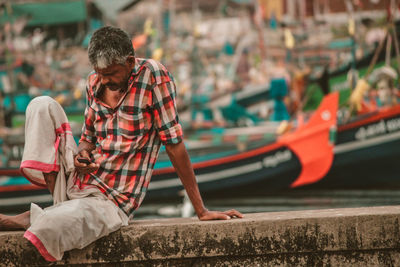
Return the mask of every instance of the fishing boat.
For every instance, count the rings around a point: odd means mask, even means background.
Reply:
[[[304,122],[298,121],[292,123],[293,127],[283,134],[277,136],[275,133],[279,125],[262,125],[254,128],[222,129],[220,134],[199,134],[188,148],[201,192],[205,196],[266,194],[287,189],[321,187],[329,188],[336,187],[344,188],[353,187],[392,187],[400,185],[400,180],[396,177],[400,167],[395,162],[400,153],[400,129],[400,104],[389,107],[384,107],[371,112],[356,116],[349,120],[341,121],[337,119],[339,96],[338,91],[324,96],[317,109],[309,114],[309,119]],[[26,206],[31,202],[47,205],[51,204],[51,198],[46,189],[30,184],[21,174],[18,168],[0,168],[0,212]],[[180,197],[183,190],[181,183],[166,155],[162,152],[155,168],[145,201],[156,201]],[[270,93],[264,87],[259,92]]]
[[[338,92],[325,96],[318,108],[304,124],[300,123],[287,133],[280,135],[275,135],[276,125],[264,125],[250,128],[224,129],[219,133],[202,133],[194,137],[195,141],[186,140],[190,144],[188,148],[201,192],[207,198],[226,195],[264,195],[297,188],[391,188],[400,186],[400,181],[397,176],[400,171],[400,167],[396,162],[400,155],[400,104],[380,109],[354,117],[347,121],[338,121],[336,116],[338,109]],[[51,205],[51,197],[46,189],[31,184],[22,176],[17,168],[1,168],[0,174],[0,212],[28,206],[31,201],[44,205]],[[161,153],[155,168],[145,201],[150,202],[181,198],[183,187],[166,154]]]
[[[400,178],[399,180],[400,167],[398,160],[400,156],[400,104],[390,107],[385,107],[369,114],[365,114],[346,123],[340,124],[338,126],[337,136],[334,151],[335,156],[331,168],[324,178],[318,184],[319,187],[336,188],[391,188],[400,186]]]
[[[333,93],[324,98],[319,108],[315,111],[307,122],[280,136],[277,136],[271,132],[277,127],[265,125],[257,129],[250,129],[251,133],[247,133],[247,140],[239,140],[237,133],[245,134],[246,129],[231,129],[224,133],[219,146],[214,145],[213,141],[204,137],[199,147],[189,147],[189,149],[200,190],[206,194],[221,191],[233,192],[245,186],[250,186],[261,182],[267,184],[268,190],[272,190],[295,187],[316,182],[328,172],[332,164],[334,144],[330,138],[331,131],[335,129],[338,98],[338,93]],[[51,198],[46,189],[30,184],[21,175],[18,168],[1,168],[0,175],[4,177],[0,181],[0,211],[13,208],[35,202],[50,204]],[[169,161],[162,154],[153,173],[152,181],[149,186],[146,201],[150,201],[178,197],[183,189],[181,183]]]

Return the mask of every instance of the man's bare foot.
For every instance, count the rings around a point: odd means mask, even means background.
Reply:
[[[28,229],[30,225],[30,211],[29,211],[13,216],[9,216],[1,214],[0,215],[0,231],[7,231],[24,230]]]

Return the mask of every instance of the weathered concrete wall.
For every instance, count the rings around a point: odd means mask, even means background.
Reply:
[[[82,250],[74,250],[65,254],[63,261],[57,263],[58,265],[95,266],[162,266],[184,266],[188,265],[201,266],[207,265],[212,266],[253,266],[258,265],[325,266],[400,266],[400,206],[284,212],[246,214],[244,219],[238,220],[201,222],[194,218],[188,219],[170,219],[137,221],[133,224],[99,240]],[[0,232],[0,266],[38,266],[47,265],[31,244],[22,237],[23,232]]]

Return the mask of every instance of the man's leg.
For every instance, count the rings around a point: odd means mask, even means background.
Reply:
[[[0,231],[24,230],[28,229],[30,225],[30,211],[26,211],[26,212],[13,216],[3,215],[5,214],[0,214]],[[57,173],[58,172],[52,172],[50,173],[43,173],[44,178],[46,182],[48,188],[51,194],[53,195]]]
[[[54,115],[50,112],[63,112],[62,108],[52,99],[48,97],[39,97],[32,100],[26,111],[26,127],[25,142],[26,140],[25,149],[33,151],[42,151],[44,147],[52,147],[56,136],[55,131]],[[11,216],[0,214],[0,231],[13,230],[23,230],[29,228],[30,224],[30,211],[29,211],[13,216]],[[48,173],[42,172],[45,184],[53,196],[57,173],[58,172],[50,172]],[[50,155],[54,157],[55,152],[51,151]],[[32,154],[37,155],[35,152]],[[62,124],[59,121],[58,124]],[[47,156],[49,154],[43,154]],[[32,138],[33,136],[37,138]]]
[[[43,176],[46,183],[47,187],[52,195],[53,195],[57,176],[58,173],[56,172],[52,172],[48,173],[43,173]]]
[[[30,225],[30,211],[26,211],[26,212],[19,214],[20,215],[11,216],[0,214],[0,231],[7,231],[24,230],[28,229]]]
[[[114,231],[118,230],[122,226],[128,224],[128,217],[110,200],[108,200],[99,190],[95,193],[99,196],[90,196],[63,202],[55,206],[51,206],[41,211],[39,207],[33,205],[32,214],[35,217],[31,225],[27,230],[24,235],[31,243],[37,247],[40,254],[48,261],[53,261],[61,259],[65,251],[77,248],[81,248],[85,247],[94,241]],[[35,213],[34,209],[39,209]]]
[[[28,229],[30,225],[30,211],[26,211],[26,212],[13,216],[3,215],[5,214],[0,214],[0,231],[24,230]],[[49,173],[43,173],[43,175],[47,185],[47,187],[53,196],[56,179],[58,173],[56,172],[51,172]]]

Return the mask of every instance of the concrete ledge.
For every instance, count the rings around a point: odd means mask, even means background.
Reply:
[[[164,265],[170,266],[197,265],[271,265],[347,265],[372,266],[383,265],[400,266],[400,206],[340,209],[246,214],[244,219],[238,220],[201,222],[194,218],[181,219],[138,220],[131,225],[99,240],[82,250],[74,250],[66,253],[63,260],[56,264],[61,265],[124,266]],[[23,238],[23,232],[0,232],[0,266],[39,266],[47,265],[32,245]]]

